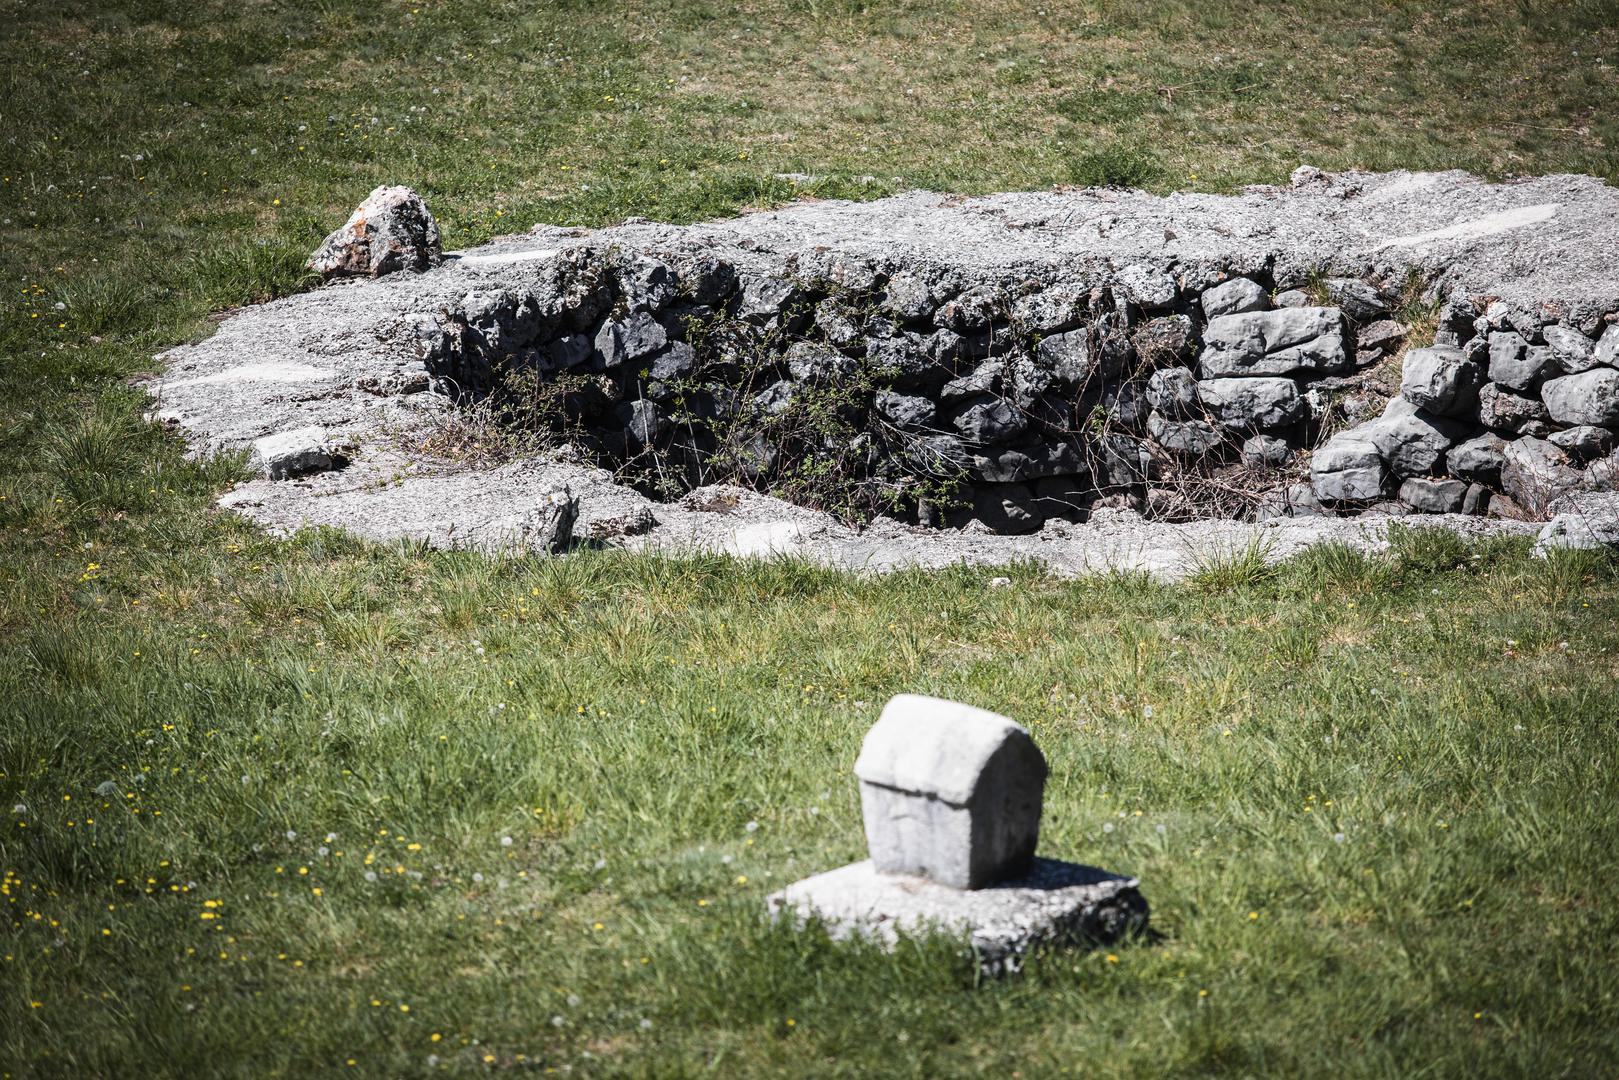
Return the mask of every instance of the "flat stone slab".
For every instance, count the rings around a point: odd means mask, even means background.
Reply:
[[[959,938],[974,948],[982,971],[989,976],[1015,972],[1030,949],[1039,945],[1102,944],[1146,927],[1149,906],[1138,890],[1139,881],[1092,867],[1046,858],[1035,858],[1027,875],[987,888],[960,891],[919,877],[882,874],[869,859],[804,879],[767,897],[767,905],[773,919],[791,913],[801,925],[818,918],[835,940],[861,935],[892,949],[902,935],[941,933]]]

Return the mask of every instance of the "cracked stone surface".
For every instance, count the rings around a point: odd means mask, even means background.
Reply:
[[[1212,549],[1269,540],[1274,558],[1324,538],[1380,547],[1384,521],[1376,516],[1174,525],[1103,511],[1082,525],[1053,521],[1026,537],[925,529],[886,520],[856,532],[821,514],[745,491],[717,500],[652,503],[599,470],[553,457],[482,468],[415,459],[406,449],[453,407],[446,387],[427,367],[424,344],[443,310],[467,311],[501,290],[556,289],[571,252],[617,248],[672,258],[720,258],[746,274],[791,272],[855,286],[874,273],[943,275],[965,289],[941,316],[972,324],[974,284],[1040,278],[1054,297],[1063,283],[1104,283],[1149,313],[1177,295],[1250,272],[1294,288],[1317,276],[1394,280],[1414,269],[1427,277],[1436,296],[1460,291],[1542,311],[1549,305],[1597,337],[1602,314],[1619,310],[1619,192],[1589,177],[1555,176],[1493,185],[1462,173],[1324,174],[1305,169],[1285,188],[1258,187],[1236,196],[1086,190],[956,197],[918,191],[870,203],[811,202],[689,227],[633,221],[594,231],[542,227],[457,254],[427,272],[344,282],[235,313],[210,338],[165,353],[162,373],[147,380],[157,416],[181,429],[198,453],[245,450],[264,438],[315,427],[352,451],[342,471],[245,484],[220,502],[279,531],[327,523],[379,540],[409,536],[439,544],[512,544],[548,493],[566,485],[581,502],[576,534],[636,548],[800,555],[859,570],[1036,559],[1063,573],[1135,568],[1175,577]],[[1443,515],[1423,520],[1469,532],[1536,531],[1536,525]],[[611,522],[640,523],[625,536]]]
[[[971,945],[985,975],[1015,973],[1027,951],[1039,945],[1100,944],[1114,941],[1147,925],[1148,905],[1139,891],[1139,881],[1092,867],[1046,858],[1035,858],[1027,875],[982,889],[959,890],[919,877],[879,873],[869,859],[799,881],[766,898],[771,917],[791,916],[801,925],[817,918],[835,940],[861,935],[890,948],[903,936],[939,932],[961,938]]]

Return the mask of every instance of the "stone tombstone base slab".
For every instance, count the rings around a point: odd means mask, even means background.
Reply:
[[[974,948],[983,974],[990,977],[1017,972],[1030,948],[1043,944],[1101,944],[1146,928],[1149,907],[1138,890],[1139,881],[1090,867],[1044,858],[1035,858],[1027,875],[987,888],[960,891],[919,877],[882,874],[869,859],[804,879],[766,898],[772,919],[791,913],[800,926],[817,917],[835,940],[863,935],[891,949],[903,934],[943,933],[959,937]]]

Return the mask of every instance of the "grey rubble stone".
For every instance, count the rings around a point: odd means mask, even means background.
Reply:
[[[1581,425],[1549,434],[1548,441],[1578,461],[1589,461],[1605,455],[1613,449],[1616,443],[1616,432],[1609,428],[1587,425]]]
[[[1005,360],[997,358],[981,363],[967,375],[951,380],[938,390],[937,396],[941,402],[949,402],[997,392],[1001,387],[1006,370]]]
[[[973,459],[962,440],[953,435],[938,433],[912,438],[906,443],[903,456],[909,467],[924,475],[954,480],[969,469]]]
[[[993,483],[976,487],[972,493],[972,516],[996,534],[1015,535],[1036,531],[1044,521],[1035,509],[1032,490],[1024,483]]]
[[[1240,449],[1240,459],[1243,465],[1252,469],[1270,469],[1284,467],[1293,458],[1293,451],[1284,440],[1270,435],[1256,434],[1245,440]]]
[[[843,302],[835,298],[826,298],[815,306],[813,319],[815,326],[832,345],[842,348],[855,345],[862,337],[862,328],[854,312]]]
[[[1117,285],[1124,296],[1143,310],[1149,312],[1161,310],[1171,307],[1179,296],[1179,289],[1174,279],[1164,271],[1134,263],[1123,267],[1117,272]]]
[[[949,330],[940,330],[934,336],[906,332],[895,338],[868,338],[866,358],[869,365],[890,381],[895,388],[904,391],[921,391],[936,390],[955,375],[961,357],[960,338]]]
[[[279,480],[328,471],[339,466],[345,457],[345,448],[329,439],[327,431],[322,426],[307,426],[262,437],[253,441],[251,448],[251,465],[268,479]]]
[[[1212,425],[1202,420],[1173,420],[1154,410],[1149,416],[1147,424],[1148,435],[1164,449],[1183,456],[1200,457],[1213,452],[1222,442],[1222,434]]]
[[[543,497],[523,522],[520,529],[520,539],[530,549],[557,555],[566,553],[572,546],[573,530],[579,514],[580,502],[565,485],[553,490]]]
[[[1419,407],[1441,415],[1461,414],[1474,406],[1479,382],[1479,372],[1460,349],[1437,346],[1410,350],[1403,360],[1401,394],[1406,400]]]
[[[1470,430],[1463,424],[1419,410],[1409,411],[1392,407],[1385,415],[1351,430],[1352,435],[1376,446],[1392,472],[1399,477],[1421,476],[1434,473],[1445,459],[1447,450],[1468,436]],[[1391,407],[1403,404],[1407,409],[1412,408],[1400,398],[1390,402]]]
[[[1551,416],[1546,406],[1540,399],[1517,395],[1494,383],[1488,383],[1479,390],[1477,396],[1477,414],[1479,422],[1485,426],[1499,431],[1522,432],[1534,425],[1545,421]]]
[[[1480,315],[1476,302],[1464,293],[1457,292],[1449,295],[1441,306],[1438,317],[1438,323],[1441,330],[1471,337],[1473,323]]]
[[[1056,475],[1073,475],[1086,471],[1075,445],[1066,441],[1041,440],[1030,444],[1015,447],[991,449],[971,455],[971,469],[974,475],[986,481],[1004,483],[1028,481]]]
[[[1027,420],[1014,405],[999,398],[985,395],[973,399],[951,420],[955,430],[968,442],[979,445],[990,445],[1008,441],[1027,429]]]
[[[1356,324],[1370,323],[1387,315],[1389,308],[1388,302],[1377,288],[1359,278],[1330,278],[1324,283],[1328,299]]]
[[[1132,431],[1138,431],[1143,429],[1151,409],[1146,397],[1144,384],[1139,381],[1110,384],[1102,390],[1101,402],[1112,425]]]
[[[1465,481],[1450,479],[1441,480],[1413,477],[1405,480],[1399,488],[1398,497],[1401,502],[1420,512],[1427,513],[1455,513],[1461,511],[1469,486]]]
[[[752,397],[752,403],[755,408],[767,414],[778,414],[789,408],[799,392],[799,387],[790,380],[779,380]]]
[[[611,368],[646,358],[668,344],[667,331],[649,312],[634,312],[623,320],[611,320],[604,323],[594,340],[595,353],[602,367]]]
[[[1307,292],[1297,289],[1288,289],[1277,293],[1274,298],[1276,308],[1298,308],[1310,306],[1312,302],[1311,298]]]
[[[921,275],[902,270],[891,275],[886,284],[884,294],[879,304],[880,309],[906,323],[915,324],[929,322],[935,308],[935,300],[931,286]]]
[[[1231,279],[1204,292],[1200,300],[1206,318],[1211,319],[1222,316],[1264,310],[1269,307],[1269,296],[1264,287],[1251,279],[1238,277]]]
[[[910,429],[926,428],[933,424],[936,414],[936,406],[929,397],[902,394],[891,390],[881,390],[874,395],[874,404],[879,414],[898,427]]]
[[[1255,520],[1261,522],[1293,517],[1302,518],[1332,516],[1332,511],[1322,504],[1309,483],[1295,483],[1284,488],[1274,489],[1263,493],[1254,509]]]
[[[960,333],[965,333],[987,329],[1004,308],[1004,299],[999,290],[991,286],[976,286],[947,302],[934,313],[933,322],[938,326]]]
[[[649,369],[650,377],[655,380],[665,381],[679,379],[689,375],[694,371],[696,363],[695,349],[689,344],[681,341],[670,342],[667,348],[655,356]]]
[[[717,306],[730,297],[737,287],[738,276],[734,266],[708,253],[700,253],[678,260],[676,272],[678,281],[695,304],[710,306]]]
[[[559,335],[546,347],[545,362],[550,370],[568,369],[579,365],[589,360],[594,350],[593,340],[589,335],[581,333]]]
[[[644,257],[636,257],[617,267],[617,280],[625,308],[630,311],[659,312],[668,306],[680,296],[680,283],[674,271],[663,261]]]
[[[1040,365],[1031,357],[1018,353],[1007,360],[1002,393],[1017,405],[1019,409],[1027,411],[1033,409],[1046,391],[1051,389],[1056,381],[1055,376]]]
[[[1344,343],[1342,314],[1337,308],[1303,307],[1223,316],[1210,320],[1204,332],[1204,348],[1198,360],[1205,379],[1227,376],[1285,375],[1300,371],[1321,374],[1340,370],[1349,364]]]
[[[1105,379],[1117,377],[1123,370],[1121,359],[1115,351],[1104,349],[1092,350],[1089,329],[1080,329],[1043,337],[1035,348],[1035,362],[1060,382],[1071,385],[1080,385],[1094,376]]]
[[[1560,499],[1554,508],[1557,512],[1540,532],[1534,550],[1536,556],[1544,558],[1553,550],[1560,548],[1580,549],[1619,548],[1619,492],[1583,492]]]
[[[1579,487],[1582,477],[1578,470],[1571,467],[1568,455],[1546,440],[1526,436],[1507,443],[1504,449],[1500,483],[1503,491],[1530,514],[1538,517],[1546,512],[1558,497]]]
[[[1172,367],[1156,370],[1147,381],[1145,392],[1146,398],[1153,408],[1168,418],[1181,418],[1191,416],[1198,407],[1197,381],[1190,369],[1182,367]]]
[[[834,940],[865,938],[892,950],[904,936],[945,933],[970,946],[981,973],[989,978],[1017,973],[1027,953],[1045,947],[1104,945],[1141,932],[1148,925],[1149,909],[1136,880],[1071,863],[1036,857],[1025,875],[1003,882],[994,889],[959,890],[921,878],[883,874],[869,859],[805,879],[767,897],[767,909],[773,919],[791,917],[801,927],[816,919]]]
[[[440,232],[423,199],[407,186],[378,186],[358,207],[342,227],[328,235],[310,257],[307,266],[324,277],[355,276],[377,277],[402,270],[421,272],[442,263]]]
[[[1543,332],[1546,343],[1564,373],[1575,374],[1588,370],[1598,364],[1595,354],[1596,343],[1579,331],[1570,327],[1554,324],[1544,328]]]
[[[1500,331],[1489,334],[1489,380],[1519,393],[1528,393],[1538,386],[1543,378],[1552,372],[1555,366],[1552,350],[1545,347],[1533,347],[1516,331]]]
[[[1311,486],[1317,498],[1328,502],[1372,500],[1381,497],[1388,483],[1387,470],[1380,449],[1370,442],[1353,436],[1358,429],[1336,435],[1316,450],[1311,459]]]
[[[1197,341],[1195,328],[1190,317],[1185,315],[1170,315],[1153,318],[1140,325],[1133,334],[1132,339],[1136,353],[1144,363],[1151,367],[1189,364],[1193,358]]]
[[[1481,483],[1473,482],[1468,485],[1460,512],[1466,515],[1482,515],[1487,512],[1493,494],[1490,489]]]
[[[1092,459],[1091,465],[1099,486],[1132,487],[1158,478],[1161,474],[1160,461],[1150,445],[1128,435],[1114,432],[1103,435],[1097,442],[1098,455]]]
[[[1619,321],[1609,325],[1599,338],[1593,352],[1593,359],[1596,363],[1612,367],[1619,367]]]
[[[1590,425],[1619,428],[1619,370],[1607,367],[1595,367],[1582,373],[1564,376],[1547,381],[1541,388],[1541,395],[1553,420],[1563,425]]]
[[[1405,325],[1392,319],[1384,319],[1361,327],[1355,335],[1357,348],[1361,350],[1374,350],[1391,348],[1403,340],[1409,331]]]
[[[1076,285],[1059,283],[1018,298],[1013,304],[1011,310],[1012,323],[1026,333],[1047,335],[1071,329],[1080,325],[1088,312],[1091,298],[1091,289]]]
[[[1296,385],[1292,380],[1284,378],[1217,378],[1199,381],[1197,385],[1199,397],[1208,413],[1222,426],[1234,429],[1273,428],[1287,426],[1302,420],[1308,411]]]
[[[663,417],[660,409],[654,402],[642,399],[621,402],[615,409],[615,415],[630,440],[642,447],[654,444],[666,433],[670,422]]]
[[[1503,452],[1507,443],[1498,435],[1488,432],[1461,443],[1446,453],[1446,470],[1453,476],[1491,486],[1499,485],[1501,468],[1505,461]]]
[[[761,324],[769,322],[779,316],[798,295],[798,288],[789,278],[765,275],[746,277],[742,282],[735,313],[738,318]]]
[[[859,781],[866,835],[872,863],[882,873],[918,876],[957,889],[978,889],[1026,872],[1036,850],[1047,764],[1027,731],[1007,718],[972,706],[920,695],[900,694],[891,699],[865,738],[854,771]]]
[[[789,373],[794,380],[801,382],[831,382],[849,376],[855,370],[855,362],[846,355],[826,345],[807,341],[799,341],[792,344],[786,352],[785,361]]]

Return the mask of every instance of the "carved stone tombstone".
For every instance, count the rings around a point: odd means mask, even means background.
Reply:
[[[836,938],[862,934],[891,947],[904,934],[941,932],[969,943],[983,973],[997,975],[1018,970],[1029,950],[1039,944],[1093,944],[1116,939],[1145,927],[1149,911],[1135,879],[1083,865],[1036,856],[1047,763],[1026,730],[1006,717],[958,703],[913,694],[894,697],[866,736],[856,766],[870,858],[798,881],[766,898],[771,917],[793,916],[801,927],[817,922]]]
[[[865,738],[854,772],[859,779],[866,834],[872,861],[879,872],[920,876],[957,889],[976,889],[1021,875],[1027,870],[1036,849],[1047,764],[1027,731],[1005,717],[966,705],[916,694],[894,696]]]

